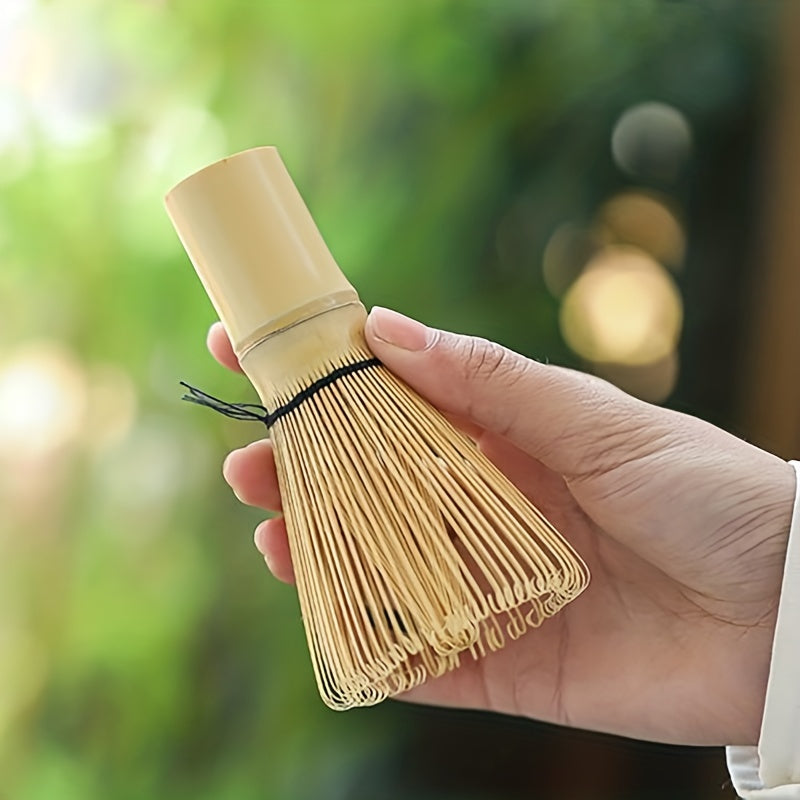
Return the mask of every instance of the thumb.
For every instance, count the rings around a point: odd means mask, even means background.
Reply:
[[[439,409],[466,418],[486,430],[503,437],[568,479],[609,469],[651,447],[663,446],[665,437],[664,411],[639,401],[594,376],[534,361],[497,344],[483,339],[436,330],[388,309],[372,308],[365,330],[369,347],[386,366]]]

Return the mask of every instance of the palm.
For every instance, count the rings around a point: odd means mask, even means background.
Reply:
[[[487,709],[641,738],[710,744],[731,740],[729,713],[741,701],[739,687],[754,679],[743,658],[751,638],[771,635],[764,616],[772,610],[760,603],[760,587],[751,593],[741,590],[745,579],[729,575],[721,568],[731,557],[720,552],[726,547],[724,527],[705,532],[717,539],[717,547],[705,539],[700,548],[709,552],[701,564],[694,563],[701,556],[686,545],[703,526],[690,502],[685,515],[669,510],[669,530],[648,530],[645,535],[658,540],[663,537],[676,544],[671,565],[687,573],[680,560],[690,561],[696,578],[684,583],[666,575],[670,563],[658,568],[618,542],[619,532],[603,530],[590,516],[626,526],[636,505],[664,504],[659,480],[641,481],[642,489],[632,492],[628,474],[602,475],[569,486],[562,478],[502,440],[484,435],[482,446],[498,465],[568,537],[589,564],[593,579],[583,595],[542,626],[480,660],[464,659],[460,668],[414,690],[408,699],[437,704]],[[746,720],[752,717],[750,708],[741,707],[742,737],[751,737]],[[742,663],[730,668],[731,642],[742,652]],[[728,718],[723,730],[721,703]],[[757,579],[751,582],[756,588],[764,585]]]

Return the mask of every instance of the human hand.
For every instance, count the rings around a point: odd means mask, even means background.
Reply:
[[[405,694],[416,702],[484,709],[637,738],[685,744],[750,744],[758,739],[795,485],[794,469],[784,461],[697,419],[640,402],[595,377],[530,360],[487,341],[430,329],[397,313],[374,308],[365,327],[368,344],[384,364],[473,436],[490,459],[529,497],[582,555],[593,577],[585,592],[542,626],[477,661],[464,657],[460,667]],[[265,439],[228,455],[224,475],[242,502],[270,510],[281,509],[271,444]],[[275,576],[289,583],[294,579],[283,518],[275,516],[257,527],[255,541]],[[209,331],[208,348],[223,365],[239,369],[224,330],[218,323]]]

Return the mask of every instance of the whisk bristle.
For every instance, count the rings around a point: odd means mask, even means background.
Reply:
[[[377,364],[331,383],[274,424],[272,431],[287,527],[311,654],[323,700],[334,709],[374,703],[458,666],[461,653],[479,657],[534,628],[581,592],[587,581],[587,571],[571,547],[471,441],[381,365]],[[356,341],[338,360],[327,360],[303,380],[290,381],[273,399],[278,407],[326,373],[372,357],[363,342]]]

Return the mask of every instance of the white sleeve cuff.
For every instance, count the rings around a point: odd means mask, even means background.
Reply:
[[[758,747],[728,747],[726,755],[734,787],[739,795],[746,800],[800,800],[800,532],[800,462],[791,462],[797,474],[796,490],[773,647],[760,739]]]

